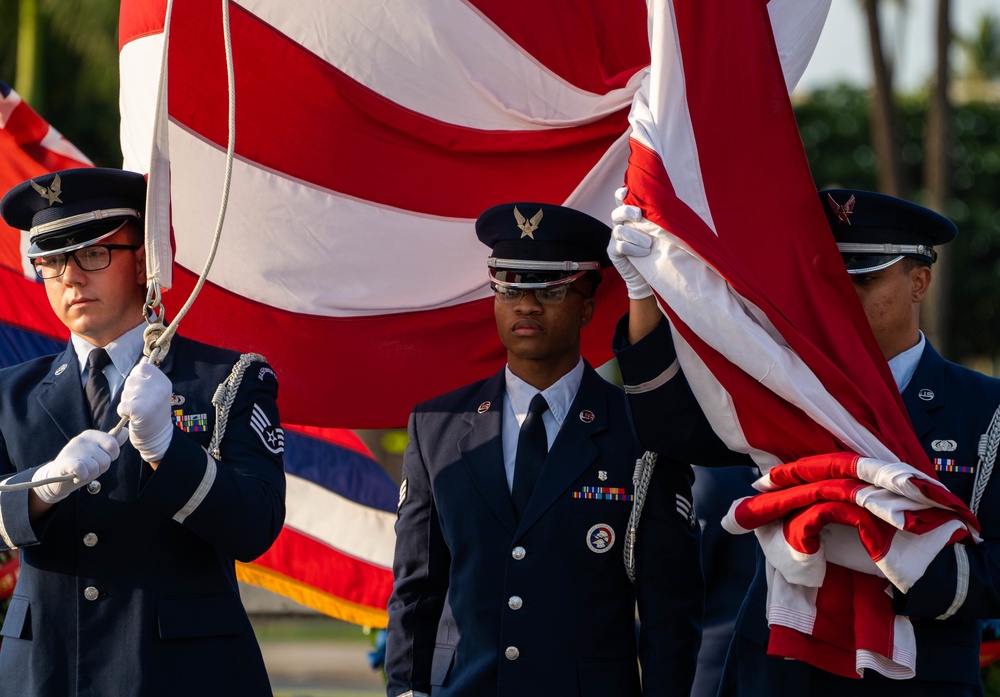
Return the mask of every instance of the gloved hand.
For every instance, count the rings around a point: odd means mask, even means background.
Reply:
[[[35,482],[54,477],[73,474],[74,480],[48,483],[32,489],[43,502],[51,504],[66,498],[71,492],[87,484],[103,474],[120,453],[120,443],[124,443],[125,433],[119,434],[120,441],[110,434],[97,430],[86,430],[69,441],[63,448],[54,460],[38,468],[32,477]]]
[[[628,225],[628,223],[641,221],[643,217],[641,210],[637,206],[624,205],[624,199],[628,191],[627,187],[620,187],[615,194],[618,205],[612,213],[612,220],[615,224],[608,247],[608,254],[626,284],[629,298],[639,300],[652,296],[653,292],[649,285],[633,264],[630,257],[642,257],[650,254],[653,240],[650,236]]]
[[[118,408],[118,414],[129,418],[129,439],[144,461],[151,463],[158,462],[163,458],[170,444],[174,431],[171,413],[172,382],[154,365],[142,361],[132,369],[123,386],[121,399]]]

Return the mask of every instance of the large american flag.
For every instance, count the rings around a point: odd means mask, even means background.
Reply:
[[[185,333],[264,353],[282,377],[282,413],[296,423],[358,427],[400,426],[415,403],[498,370],[505,357],[496,336],[485,263],[489,251],[474,235],[473,220],[489,206],[517,199],[569,204],[606,220],[627,162],[627,110],[649,59],[645,5],[641,1],[401,0],[395,2],[242,0],[229,3],[236,90],[236,157],[225,229],[209,283],[185,321]],[[221,5],[194,0],[173,0],[168,33],[164,33],[166,0],[124,0],[120,24],[124,167],[149,172],[154,128],[160,122],[166,134],[153,165],[169,160],[170,188],[154,166],[150,185],[171,200],[175,262],[167,312],[180,306],[205,262],[220,204],[227,137],[227,90]],[[596,365],[610,357],[610,332],[627,305],[619,278],[610,273],[599,291],[597,318],[584,334],[584,354]],[[157,113],[157,82],[166,35],[166,105]]]
[[[830,234],[802,148],[788,96],[828,10],[829,0],[651,0],[652,68],[633,105],[627,203],[640,207],[646,218],[637,225],[656,237],[651,255],[635,260],[670,318],[681,367],[714,428],[732,449],[750,454],[765,472],[782,462],[795,474],[802,458],[846,452],[871,457],[890,467],[904,462],[911,481],[935,480]],[[744,501],[740,527],[756,529],[770,562],[769,591],[770,653],[800,659],[832,672],[854,677],[869,668],[898,679],[914,675],[913,633],[908,619],[893,616],[886,574],[904,590],[922,572],[934,552],[956,539],[975,542],[976,521],[961,502],[933,482],[934,503],[952,510],[929,527],[911,526],[930,557],[905,551],[910,540],[889,522],[915,503],[903,495],[890,506],[885,519],[868,521],[860,498],[847,498],[846,488],[857,494],[866,484],[845,462],[832,458],[843,466],[820,477],[855,477],[840,492],[827,483],[824,493],[848,509],[841,519],[791,517],[804,506],[808,515],[821,511],[810,503],[808,485],[795,483],[762,500],[775,522],[763,526],[768,513]],[[821,530],[826,557],[810,556],[817,541],[803,533],[802,524]],[[877,532],[883,543],[877,550],[863,547],[857,533]],[[847,623],[831,622],[831,609],[846,613]],[[855,532],[841,535],[831,521],[851,525]],[[876,565],[887,558],[893,563],[888,575]]]

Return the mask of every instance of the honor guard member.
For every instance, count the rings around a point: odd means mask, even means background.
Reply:
[[[249,561],[265,552],[280,531],[284,516],[283,434],[277,417],[275,374],[260,356],[246,356],[175,336],[159,368],[142,361],[146,278],[142,224],[146,187],[142,175],[118,170],[87,168],[40,176],[12,188],[0,202],[0,214],[9,225],[28,232],[28,259],[44,285],[51,309],[72,334],[65,352],[0,370],[0,549],[20,549],[21,571],[2,630],[0,695],[12,697],[92,696],[271,695],[261,654],[238,593],[233,560]],[[221,443],[209,449],[218,420],[212,397],[224,382],[232,398]],[[118,439],[108,434],[123,414],[130,422]]]
[[[580,332],[592,319],[610,231],[606,225],[574,209],[549,204],[520,203],[495,206],[482,214],[475,225],[479,239],[493,250],[488,262],[498,334],[507,352],[507,365],[495,375],[417,406],[411,415],[400,498],[387,643],[388,695],[610,696],[689,695],[699,642],[703,587],[698,557],[698,531],[691,508],[690,469],[678,465],[653,478],[638,534],[636,583],[629,582],[622,556],[633,495],[632,475],[641,451],[628,424],[623,392],[600,377],[580,356]],[[637,651],[635,616],[637,600],[640,626]]]
[[[930,564],[924,575],[907,593],[892,588],[894,611],[913,620],[917,649],[916,677],[897,682],[868,669],[860,681],[829,674],[802,662],[767,656],[768,630],[765,613],[767,591],[762,553],[757,555],[757,571],[739,616],[720,695],[765,696],[787,694],[857,697],[896,695],[919,697],[982,696],[979,664],[980,620],[1000,616],[1000,493],[1000,488],[990,480],[1000,434],[1000,381],[942,359],[919,329],[919,310],[931,281],[937,246],[952,241],[958,232],[952,222],[934,212],[901,199],[863,190],[829,190],[819,192],[822,206],[875,337],[890,368],[914,428],[942,483],[964,500],[979,517],[984,542],[972,548],[959,544],[947,546]],[[676,402],[686,387],[681,379],[635,398],[630,404],[640,438],[650,430],[658,405]],[[654,368],[648,361],[655,354],[647,342],[664,340],[664,321],[654,328],[625,325],[634,349],[643,348],[645,365],[632,364],[640,379]],[[641,253],[637,230],[627,229],[616,250],[622,258]],[[618,355],[626,375],[627,351]],[[629,287],[641,285],[634,275]]]

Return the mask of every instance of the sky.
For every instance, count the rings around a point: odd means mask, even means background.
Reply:
[[[799,89],[807,91],[845,81],[866,86],[871,83],[871,70],[866,25],[859,0],[833,0],[827,21],[813,57],[799,84]],[[896,89],[902,92],[910,92],[920,88],[926,81],[931,72],[934,60],[934,28],[937,0],[906,0],[906,11],[902,14],[892,10],[883,15],[882,29],[884,37],[895,47],[894,54]],[[956,35],[970,35],[982,15],[991,13],[1000,17],[1000,2],[996,0],[952,0],[952,25]],[[953,68],[957,68],[961,57],[956,48],[953,57]]]

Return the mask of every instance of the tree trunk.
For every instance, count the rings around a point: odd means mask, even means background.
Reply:
[[[950,21],[950,0],[938,0],[936,24],[936,62],[933,85],[928,106],[924,143],[924,171],[925,205],[945,215],[950,192],[950,170],[948,154],[952,136],[950,125],[952,108],[949,99],[950,74],[949,53],[952,36]],[[950,333],[947,308],[949,304],[951,279],[951,266],[947,246],[937,249],[939,255],[934,274],[934,280],[922,305],[921,326],[929,340],[945,355],[949,354]]]
[[[16,56],[17,62],[14,87],[24,100],[37,111],[42,111],[43,90],[39,89],[39,66],[41,38],[40,33],[40,20],[38,0],[19,0],[18,13],[17,52]]]
[[[879,0],[864,0],[864,9],[867,20],[873,72],[873,90],[870,105],[870,112],[873,148],[875,152],[878,188],[881,192],[906,199],[909,188],[905,179],[896,132],[896,120],[893,102],[892,75],[885,57],[882,43],[880,22],[878,12]]]

